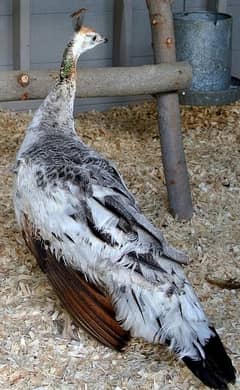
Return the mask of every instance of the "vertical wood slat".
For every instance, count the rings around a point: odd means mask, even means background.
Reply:
[[[217,3],[217,11],[220,13],[226,13],[227,11],[227,0],[218,0]]]
[[[133,16],[133,4],[132,0],[114,0],[113,30],[113,49],[112,62],[113,66],[129,66],[131,61],[132,32],[133,32],[132,24],[133,22],[132,18]]]
[[[15,70],[30,70],[30,0],[13,0],[13,66]]]
[[[170,210],[173,215],[179,219],[187,220],[191,218],[193,211],[192,202],[187,169],[182,139],[180,114],[178,93],[177,92],[164,93],[157,95],[158,111],[158,119],[162,154],[163,164],[167,187]],[[176,55],[174,33],[173,19],[171,9],[171,0],[146,0],[149,11],[152,33],[152,38],[154,51],[155,63],[162,63],[160,62],[173,63],[176,61]]]

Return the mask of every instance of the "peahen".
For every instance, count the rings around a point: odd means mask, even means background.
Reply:
[[[104,345],[120,350],[125,346],[131,336],[142,337],[149,342],[165,344],[175,353],[204,384],[215,389],[228,389],[228,383],[235,383],[235,371],[219,337],[203,311],[202,307],[183,271],[182,264],[187,263],[187,258],[183,253],[169,246],[158,229],[143,215],[114,165],[82,142],[74,129],[73,108],[75,96],[78,57],[84,52],[106,42],[105,37],[82,25],[83,9],[73,14],[75,30],[73,37],[65,49],[57,82],[33,117],[16,158],[15,169],[14,204],[17,219],[27,245],[48,277],[63,304],[77,322]]]

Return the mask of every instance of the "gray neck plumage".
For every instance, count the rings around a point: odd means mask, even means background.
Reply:
[[[30,124],[30,128],[42,127],[49,127],[53,126],[64,127],[68,126],[70,131],[73,124],[73,112],[76,87],[76,66],[78,58],[74,58],[72,47],[73,45],[73,40],[68,43],[68,44],[64,52],[59,74],[55,87],[50,92],[38,109],[34,116],[32,123]]]
[[[42,136],[48,136],[49,134],[58,132],[59,134],[64,133],[76,134],[74,126],[73,111],[76,88],[77,62],[80,54],[89,49],[89,45],[86,47],[84,32],[86,32],[86,27],[81,33],[83,17],[86,10],[83,8],[72,14],[74,29],[74,34],[72,39],[68,44],[64,51],[60,69],[59,76],[54,87],[42,103],[36,112],[28,128],[21,146],[17,154],[17,158],[18,160],[27,149],[39,141]]]
[[[76,86],[76,67],[79,53],[74,55],[73,47],[74,43],[74,37],[68,44],[64,52],[58,78],[55,85],[38,109],[35,113],[33,118],[27,129],[26,135],[18,153],[17,157],[20,157],[23,152],[31,145],[38,141],[39,137],[45,134],[49,134],[53,132],[75,133],[73,114]]]

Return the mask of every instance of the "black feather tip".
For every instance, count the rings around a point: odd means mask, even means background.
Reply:
[[[229,357],[226,352],[222,343],[219,337],[214,328],[210,328],[214,334],[203,348],[205,355],[205,359],[200,360],[196,361],[187,356],[182,359],[187,366],[193,373],[196,376],[207,386],[214,389],[227,390],[228,388],[228,384],[230,383],[234,384],[236,379],[235,370]]]

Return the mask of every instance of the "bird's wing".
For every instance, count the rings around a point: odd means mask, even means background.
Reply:
[[[91,282],[86,280],[85,276],[79,271],[64,263],[63,259],[57,259],[55,255],[51,251],[39,234],[36,234],[26,217],[24,226],[23,235],[25,241],[30,250],[37,260],[39,265],[50,281],[59,298],[63,305],[68,311],[75,321],[77,325],[79,325],[100,342],[106,346],[113,348],[117,350],[122,350],[126,345],[130,338],[129,332],[124,330],[115,319],[115,314],[110,297],[101,289]]]
[[[155,227],[140,211],[132,195],[128,190],[123,180],[117,170],[109,161],[96,159],[96,162],[93,161],[87,168],[91,179],[92,187],[92,198],[119,218],[120,221],[127,223],[130,227],[130,229],[135,231],[139,228],[147,235],[151,236],[162,250],[163,255],[176,262],[182,264],[188,264],[188,258],[185,253],[170,246],[164,238],[160,230]],[[94,204],[92,212],[97,214],[98,210],[96,203]]]
[[[141,288],[151,289],[154,283],[161,281],[167,286],[169,283],[165,268],[171,263],[184,262],[184,255],[169,248],[159,231],[142,215],[115,168],[109,162],[95,160],[81,166],[67,162],[61,165],[38,167],[20,164],[18,176],[18,193],[15,207],[25,219],[21,223],[26,241],[40,264],[47,274],[64,305],[82,325],[103,343],[120,349],[128,338],[128,334],[121,331],[110,303],[111,298],[99,292],[99,288],[111,295],[111,286],[115,287],[119,281],[115,283],[114,278],[119,279],[121,273],[122,280],[127,282],[132,290],[131,285],[137,285]],[[85,282],[84,277],[92,283]]]

